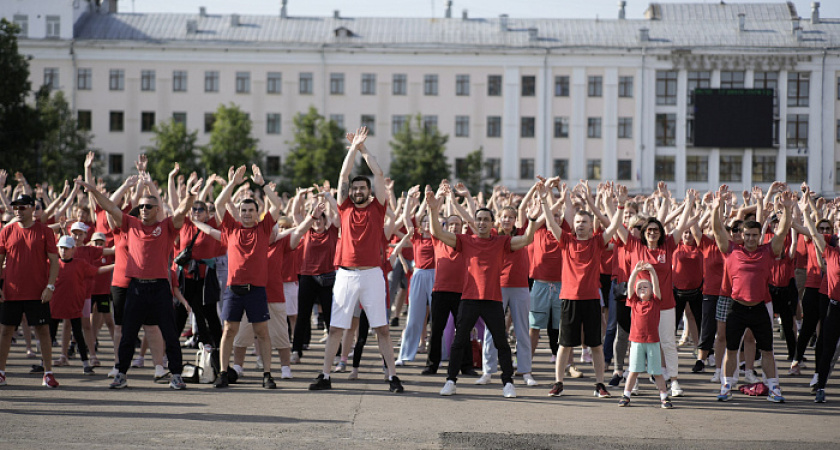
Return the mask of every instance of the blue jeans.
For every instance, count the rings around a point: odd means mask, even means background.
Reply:
[[[409,291],[409,300],[407,321],[402,336],[401,345],[398,360],[405,361],[412,361],[415,359],[422,333],[425,333],[425,321],[427,308],[431,306],[432,290],[434,285],[435,269],[415,269],[414,273],[411,279]]]

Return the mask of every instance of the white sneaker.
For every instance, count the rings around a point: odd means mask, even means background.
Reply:
[[[707,359],[706,364],[707,367],[714,367],[716,364],[716,360],[714,354],[710,354]]]
[[[639,386],[638,379],[631,391],[631,395],[633,396],[636,396],[640,395]]]
[[[533,378],[532,374],[528,373],[523,375],[523,379],[525,382],[527,386],[537,386],[538,382]]]
[[[815,373],[812,378],[810,382],[809,381],[809,386],[813,386],[817,384],[818,380],[818,374]]]
[[[748,384],[752,384],[757,383],[761,380],[756,376],[756,374],[754,370],[747,370],[746,373],[745,378],[745,382]]]
[[[720,383],[721,381],[721,371],[720,369],[716,369],[713,376],[711,377],[710,382],[716,383]]]
[[[144,367],[144,357],[137,357],[131,362],[131,367],[136,368],[140,368]]]
[[[164,377],[167,373],[166,369],[161,365],[156,365],[155,368],[155,373],[154,375],[155,379],[159,379]]]
[[[399,359],[395,361],[395,366],[404,366],[405,364],[406,363],[402,360],[399,360]]]
[[[300,355],[296,352],[292,352],[291,359],[291,363],[294,364],[299,364],[300,362]]]
[[[262,360],[261,357],[257,357],[255,367],[258,371],[260,371],[264,370],[264,365]]]
[[[443,388],[441,389],[440,394],[442,396],[451,396],[456,394],[456,385],[454,381],[448,380],[447,380]]]
[[[513,384],[509,382],[504,385],[503,392],[503,396],[506,398],[516,398],[516,393],[515,388]]]
[[[474,383],[477,385],[484,385],[488,384],[491,380],[492,374],[490,373],[485,373]]]
[[[683,388],[682,390],[679,383],[676,379],[671,382],[671,396],[674,397],[680,397],[684,395],[684,393]]]
[[[119,372],[117,368],[115,367],[114,367],[108,372],[107,377],[110,378],[114,378]]]
[[[291,379],[293,378],[290,366],[282,366],[281,369],[281,374],[280,378],[283,379]]]
[[[240,378],[244,376],[244,368],[240,365],[233,365],[233,368],[235,372],[236,372],[238,377],[240,377]]]
[[[580,361],[583,363],[590,363],[592,362],[592,358],[591,349],[587,348],[586,348],[584,349],[583,349]]]
[[[550,359],[550,363],[554,364],[555,362],[556,364],[556,359],[557,359],[556,355],[552,355]]]

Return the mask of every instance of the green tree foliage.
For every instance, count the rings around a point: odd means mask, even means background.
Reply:
[[[86,154],[90,151],[92,136],[88,131],[80,130],[67,101],[62,91],[57,91],[50,96],[43,88],[39,93],[36,104],[45,133],[40,143],[39,157],[40,161],[41,176],[36,175],[35,181],[47,181],[55,185],[84,173],[84,162]]]
[[[200,160],[207,174],[217,173],[225,177],[230,166],[237,166],[256,164],[263,168],[265,154],[258,149],[258,140],[252,136],[252,123],[247,113],[243,112],[237,105],[232,103],[228,106],[220,104],[214,115],[215,119],[209,144],[201,149]]]
[[[448,140],[448,135],[442,135],[437,128],[427,129],[422,123],[419,113],[413,120],[407,121],[404,127],[396,134],[391,142],[393,160],[390,167],[390,175],[395,185],[394,189],[397,193],[408,190],[412,186],[429,184],[436,188],[440,181],[450,176],[450,166],[445,155],[445,145]]]
[[[149,161],[147,169],[153,179],[162,183],[166,181],[169,173],[173,169],[175,162],[179,163],[181,168],[180,173],[187,176],[194,171],[203,176],[201,167],[198,162],[198,153],[200,148],[197,144],[197,131],[188,131],[183,123],[178,123],[173,120],[155,125],[154,130],[153,145],[144,148]],[[219,173],[226,177],[226,170]]]
[[[328,180],[335,185],[338,179],[346,152],[345,131],[334,122],[319,114],[315,108],[310,108],[306,114],[299,114],[294,119],[294,136],[290,144],[290,149],[283,168],[284,186],[287,190],[297,187],[303,187]]]
[[[483,147],[467,154],[465,158],[457,163],[456,170],[457,177],[474,195],[482,191],[486,194],[490,194],[492,190],[492,186],[500,180],[489,179],[485,177],[486,171],[485,162],[483,158]]]

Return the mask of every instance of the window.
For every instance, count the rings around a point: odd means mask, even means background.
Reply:
[[[375,115],[361,115],[361,126],[366,127],[368,131],[369,136],[375,136]]]
[[[407,74],[393,74],[392,93],[394,95],[407,95]]]
[[[677,87],[677,71],[656,71],[656,105],[676,105]]]
[[[173,112],[173,122],[179,124],[186,126],[187,122],[187,113],[185,112]]]
[[[786,144],[788,148],[808,148],[808,114],[787,114],[787,125]]]
[[[535,135],[535,117],[521,117],[521,128],[520,137],[525,138],[533,138]]]
[[[770,155],[754,155],[753,157],[752,172],[753,182],[760,183],[772,183],[776,178],[776,156]]]
[[[840,169],[840,162],[836,162],[835,165],[835,174],[837,174]],[[840,177],[836,177],[835,175],[835,183],[836,185],[840,185]]]
[[[48,15],[46,17],[46,38],[60,38],[60,16]]]
[[[779,104],[778,99],[778,72],[770,72],[756,71],[754,74],[754,83],[753,87],[759,89],[774,89],[774,95],[773,104],[774,106],[774,115],[778,116],[779,112],[778,108]]]
[[[331,114],[329,117],[331,121],[332,121],[341,129],[345,129],[344,120],[344,115],[342,114]]]
[[[141,91],[155,91],[155,70],[142,70],[141,73]]]
[[[808,180],[808,157],[804,156],[792,156],[787,158],[786,165],[786,180],[792,183],[798,183],[802,180]]]
[[[789,72],[788,75],[787,106],[798,106],[805,107],[809,106],[809,84],[810,72]]]
[[[89,110],[78,110],[77,115],[77,123],[78,129],[87,131],[91,131],[92,121],[92,112]]]
[[[205,92],[219,92],[219,71],[205,71]]]
[[[569,76],[555,76],[554,89],[554,95],[557,97],[568,97],[570,94],[570,80]]]
[[[655,134],[657,146],[675,146],[676,138],[676,114],[656,114],[656,130]]]
[[[429,96],[434,96],[438,95],[438,75],[424,75],[424,95]]]
[[[487,116],[487,137],[501,137],[501,116]]]
[[[562,179],[568,179],[568,163],[569,163],[568,159],[553,159],[553,175],[561,178]]]
[[[51,90],[57,90],[60,88],[59,81],[59,68],[44,68],[44,79],[43,84]]]
[[[521,89],[521,94],[523,97],[530,96],[535,96],[536,84],[536,76],[522,76],[521,80],[522,84]]]
[[[485,177],[489,179],[496,180],[500,179],[501,175],[501,158],[486,158],[484,162],[485,173]]]
[[[689,71],[687,79],[688,105],[693,105],[693,93],[696,88],[709,88],[711,85],[711,71]]]
[[[313,74],[310,72],[303,72],[299,74],[299,94],[304,95],[309,95],[313,94]]]
[[[124,131],[124,115],[123,111],[110,111],[109,116],[109,131],[114,132],[120,132]]]
[[[173,71],[173,92],[187,92],[187,71]]]
[[[593,180],[597,180],[601,179],[601,159],[587,159],[587,179]]]
[[[619,76],[618,93],[619,98],[633,98],[634,80],[633,76]]]
[[[109,72],[109,90],[114,91],[120,91],[124,90],[124,70],[120,69],[111,69]]]
[[[236,72],[236,77],[235,81],[236,85],[236,93],[250,93],[251,87],[251,79],[250,72]]]
[[[708,156],[702,155],[686,155],[686,181],[691,182],[708,182]]]
[[[155,124],[155,112],[141,112],[141,132],[152,132]]]
[[[77,71],[77,90],[92,90],[92,69],[88,68],[79,68]]]
[[[113,175],[114,174],[123,174],[123,154],[115,154],[113,153],[108,155],[108,173]]]
[[[456,96],[470,96],[470,75],[456,75]]]
[[[836,129],[836,141],[839,142],[840,142],[840,119],[837,120]]]
[[[632,180],[632,160],[622,159],[617,161],[617,180]]]
[[[366,73],[362,74],[361,85],[361,95],[376,95],[376,74]]]
[[[344,73],[330,73],[330,95],[344,95]]]
[[[438,115],[428,115],[422,117],[423,128],[426,133],[433,133],[437,129],[438,125]]]
[[[13,16],[13,21],[20,29],[18,36],[20,38],[28,38],[28,15],[17,15],[17,14]]]
[[[534,158],[520,158],[520,179],[526,180],[530,180],[534,178]]]
[[[456,116],[455,121],[455,137],[469,137],[469,116]]]
[[[688,117],[686,121],[686,146],[693,146],[694,128],[694,120],[692,117]]]
[[[281,171],[281,160],[280,156],[267,156],[266,161],[266,175],[271,176],[276,176],[280,175]]]
[[[719,178],[721,182],[738,182],[742,181],[742,155],[720,155],[720,163]]]
[[[603,81],[603,76],[588,76],[588,97],[602,97]]]
[[[655,173],[654,178],[658,181],[675,181],[675,156],[667,155],[657,155],[655,158]]]
[[[282,72],[268,72],[266,85],[268,94],[282,94]],[[278,159],[279,162],[279,156]]]
[[[569,117],[554,117],[554,138],[569,138]]]
[[[405,126],[409,121],[410,117],[406,115],[392,115],[392,135],[398,134]]]
[[[745,87],[745,72],[741,71],[721,71],[720,76],[720,88],[725,89],[739,89]]]
[[[622,139],[628,139],[632,138],[633,121],[632,117],[618,117],[618,138]]]
[[[204,133],[211,133],[213,129],[215,122],[215,114],[213,113],[205,113],[204,116]]]
[[[587,138],[601,138],[601,117],[591,117],[587,119]]]
[[[266,122],[267,126],[266,133],[269,134],[281,134],[281,114],[277,113],[268,113],[266,117]]]
[[[502,75],[488,75],[488,91],[487,96],[501,96],[502,92]]]

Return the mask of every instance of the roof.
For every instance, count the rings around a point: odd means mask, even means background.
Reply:
[[[134,41],[191,45],[199,43],[294,46],[371,46],[405,48],[441,47],[462,48],[545,48],[580,47],[624,48],[640,46],[639,29],[648,27],[650,40],[644,44],[649,47],[743,47],[810,48],[840,47],[840,19],[822,19],[819,24],[811,24],[809,20],[801,20],[801,40],[792,31],[791,20],[797,12],[789,3],[743,4],[653,4],[649,8],[649,19],[506,19],[507,27],[501,25],[502,19],[463,18],[382,18],[282,17],[263,15],[239,15],[238,26],[232,26],[231,15],[210,15],[162,13],[150,14],[88,14],[75,25],[75,40]],[[745,13],[745,31],[738,31],[738,13]],[[537,28],[536,39],[529,37],[528,28]],[[188,32],[188,24],[193,20],[196,26],[196,32]],[[336,32],[341,26],[350,31],[351,35]]]

